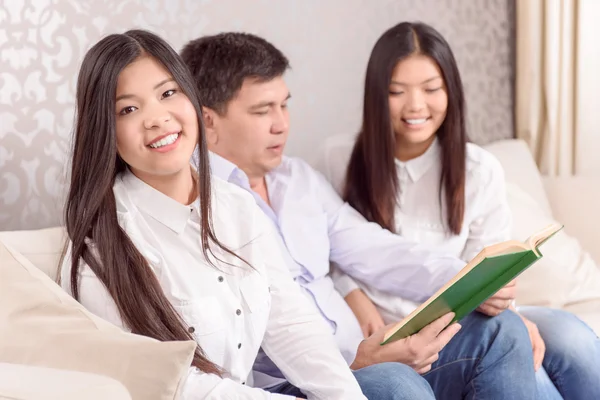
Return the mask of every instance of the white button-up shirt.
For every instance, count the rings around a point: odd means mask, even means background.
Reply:
[[[227,371],[222,378],[191,367],[183,388],[183,399],[265,399],[294,397],[272,394],[245,385],[260,346],[282,371],[291,383],[299,387],[312,399],[364,399],[361,390],[344,360],[340,355],[327,325],[290,276],[279,252],[275,232],[250,195],[238,188],[217,178],[213,178],[213,223],[216,235],[222,243],[251,264],[252,269],[235,257],[215,249],[215,255],[224,262],[213,260],[217,268],[208,263],[201,249],[199,200],[186,207],[151,187],[128,171],[117,177],[114,188],[119,223],[152,268],[168,299],[190,328],[196,340],[210,360]],[[125,329],[114,302],[103,285],[86,264],[80,268],[80,301],[91,312]],[[66,257],[61,274],[63,287],[70,293],[70,259]]]
[[[322,175],[300,159],[284,157],[281,165],[266,175],[266,180],[271,208],[251,189],[246,174],[230,162],[214,153],[210,153],[211,172],[222,179],[236,184],[253,194],[255,200],[279,232],[288,267],[309,298],[313,300],[334,331],[340,350],[349,363],[353,362],[362,333],[354,316],[340,294],[335,289],[329,276],[330,260],[351,276],[399,296],[418,301],[424,301],[451,278],[464,266],[464,262],[447,255],[432,253],[422,246],[411,242],[382,228],[377,224],[367,222],[359,213],[344,202]],[[255,369],[259,371],[274,374],[264,363],[259,362]]]
[[[509,239],[510,233],[511,216],[506,197],[504,173],[499,161],[490,153],[471,143],[467,144],[465,195],[465,211],[462,229],[458,235],[448,234],[445,229],[446,223],[445,205],[440,207],[441,149],[437,138],[423,155],[406,162],[395,161],[399,185],[395,215],[395,226],[396,232],[409,240],[420,243],[434,250],[458,257],[468,262],[485,247]],[[328,139],[324,147],[323,157],[317,166],[332,184],[338,193],[342,192],[348,161],[356,139],[352,136],[344,135]],[[379,307],[385,320],[396,320],[406,315],[416,307],[417,303],[396,298],[375,285],[353,280],[339,273],[336,276],[336,286],[342,291],[350,291],[360,286]]]

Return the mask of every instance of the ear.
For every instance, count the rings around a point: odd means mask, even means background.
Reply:
[[[218,131],[217,127],[218,125],[218,115],[213,109],[206,107],[202,107],[202,116],[205,129],[205,134],[208,145],[216,145],[218,142]]]

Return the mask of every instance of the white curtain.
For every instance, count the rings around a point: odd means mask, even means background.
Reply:
[[[516,137],[526,140],[542,173],[551,176],[568,176],[576,173],[577,158],[577,92],[579,83],[577,77],[577,66],[580,61],[577,43],[580,0],[516,0],[516,29],[517,50],[516,57],[516,107],[515,111]]]

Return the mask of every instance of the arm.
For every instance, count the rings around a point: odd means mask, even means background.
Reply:
[[[329,328],[315,307],[302,292],[299,285],[295,283],[291,277],[280,252],[273,228],[261,211],[257,208],[258,213],[257,224],[262,226],[262,233],[254,243],[263,255],[271,291],[272,305],[266,332],[263,340],[262,347],[266,354],[281,370],[288,380],[307,394],[309,399],[365,399],[350,369],[341,355]]]
[[[461,259],[468,261],[475,257],[485,247],[509,240],[510,236],[512,217],[507,198],[504,171],[500,163],[491,155],[483,159],[485,168],[479,167],[468,173],[467,178],[467,183],[478,195],[471,205],[472,211],[475,215],[468,227],[468,237],[462,252]],[[514,300],[516,293],[516,282],[513,281],[495,294],[478,307],[478,311],[491,316],[496,316],[510,306],[514,306]]]
[[[492,160],[490,176],[479,178],[476,176],[469,176],[466,178],[477,182],[477,190],[482,192],[477,204],[472,205],[476,208],[477,217],[468,225],[469,235],[461,256],[462,260],[469,261],[477,255],[484,247],[509,240],[511,230],[512,218],[508,203],[506,189],[504,172],[500,164],[496,160]]]
[[[381,315],[374,304],[353,279],[339,270],[336,266],[332,266],[331,273],[331,277],[334,283],[335,288],[342,296],[358,320],[360,327],[365,338],[369,337],[385,325]]]
[[[288,396],[272,394],[262,390],[245,386],[228,379],[224,379],[212,374],[207,374],[194,367],[190,367],[181,391],[183,400],[197,400],[204,399],[208,400],[225,399],[255,400],[262,399],[295,399],[295,396]],[[91,312],[126,331],[130,331],[123,323],[116,305],[106,288],[86,264],[82,262],[80,269],[80,303]],[[61,286],[72,296],[70,281],[70,249],[69,249],[62,265],[61,272]]]
[[[341,270],[356,279],[375,288],[409,300],[420,302],[425,300],[450,279],[466,264],[462,260],[447,255],[434,253],[426,247],[409,241],[401,236],[384,229],[375,223],[367,222],[364,217],[341,199],[324,177],[311,169],[307,173],[311,175],[313,193],[318,197],[327,216],[330,245],[330,259],[338,265]]]

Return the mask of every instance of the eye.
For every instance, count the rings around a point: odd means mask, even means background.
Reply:
[[[259,110],[254,112],[255,115],[263,116],[267,115],[269,110],[267,109],[263,110]]]
[[[441,87],[437,87],[437,88],[426,89],[425,91],[428,93],[433,93],[438,91],[442,88]]]
[[[162,99],[170,97],[177,93],[177,90],[175,89],[171,89],[166,91],[162,94]]]
[[[398,96],[403,94],[405,92],[399,91],[391,91],[390,89],[389,94],[391,96]]]
[[[135,111],[137,108],[133,106],[127,106],[120,110],[119,115],[126,115],[131,113]]]

